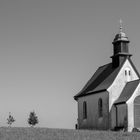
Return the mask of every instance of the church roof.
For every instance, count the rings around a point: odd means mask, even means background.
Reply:
[[[78,97],[80,97],[88,95],[97,93],[103,91],[107,90],[111,84],[112,84],[118,74],[118,72],[119,72],[123,65],[126,60],[126,58],[121,64],[120,66],[114,68],[112,65],[112,63],[107,64],[102,66],[97,69],[97,70],[91,78],[80,92],[74,96],[75,101]],[[128,58],[128,59],[138,76],[139,77],[140,77],[139,74],[136,69],[130,58]]]
[[[80,92],[76,95],[73,97],[76,99],[79,97],[95,93],[106,90],[112,83],[117,75],[122,66],[124,62],[119,66],[120,67],[114,68],[112,65],[112,63],[107,64],[102,66],[97,69],[97,70],[91,78]]]
[[[131,97],[138,85],[140,81],[139,78],[138,80],[132,81],[127,83],[122,92],[120,96],[115,102],[115,104],[119,104],[124,103]]]

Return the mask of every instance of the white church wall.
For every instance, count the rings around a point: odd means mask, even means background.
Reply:
[[[117,116],[113,114],[116,112],[110,109],[113,109],[112,106],[116,100],[117,100],[121,93],[124,87],[128,81],[130,81],[137,80],[138,78],[137,74],[136,73],[130,63],[129,60],[126,60],[118,74],[111,86],[107,89],[109,93],[109,104],[110,118],[111,124],[110,124],[111,126],[109,127],[114,128],[116,124],[115,123],[115,118],[113,117]],[[129,71],[127,70],[129,69],[130,71],[130,75],[127,75],[125,74],[125,70]],[[130,76],[129,78],[127,77]]]
[[[133,94],[127,102],[128,110],[128,131],[131,132],[134,127],[134,101],[137,96],[140,96],[140,83],[135,90]]]
[[[86,96],[82,97],[81,96],[78,100],[78,124],[80,129],[92,129],[105,130],[109,128],[109,122],[108,117],[109,119],[108,114],[109,116],[108,110],[109,112],[108,107],[109,109],[108,102],[108,92],[106,91],[104,92],[102,92]],[[101,98],[103,102],[103,117],[99,118],[98,113],[99,115],[98,110],[99,112],[98,107],[98,100]],[[86,101],[87,105],[87,119],[83,119],[83,102]]]

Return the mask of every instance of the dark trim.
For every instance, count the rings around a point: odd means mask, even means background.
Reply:
[[[115,40],[112,42],[113,46],[116,42],[124,42],[129,43],[131,41],[127,40]],[[127,38],[128,40],[128,37]]]
[[[122,102],[114,103],[115,106],[119,104],[125,104],[127,102],[124,101],[120,101]]]
[[[94,94],[105,91],[108,91],[105,89],[100,90],[91,92],[90,91],[86,93],[88,94],[83,94],[78,96],[74,96],[75,101],[76,100],[80,97],[81,97]]]
[[[116,127],[118,127],[118,110],[116,105],[115,104],[116,114]]]
[[[140,75],[135,66],[130,58],[127,59],[129,60],[131,64],[138,76],[140,79]]]
[[[125,53],[120,53],[116,54],[110,57],[111,58],[118,56],[127,56],[131,57],[132,55],[133,54]]]
[[[104,91],[106,91],[106,89],[100,89],[102,90],[94,91],[90,91],[86,93],[89,94],[93,94],[94,92],[94,94]]]
[[[128,115],[126,115],[127,119],[127,121],[126,119],[127,123],[126,130],[128,127]],[[126,103],[126,114],[128,114],[128,107]]]

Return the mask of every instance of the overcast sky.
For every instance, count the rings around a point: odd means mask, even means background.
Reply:
[[[0,0],[0,126],[6,126],[6,121],[9,111],[15,117],[16,121],[13,126],[28,126],[27,119],[30,111],[35,110],[36,113],[39,119],[38,127],[63,128],[74,128],[77,118],[77,105],[73,98],[73,96],[79,92],[94,73],[98,67],[111,61],[110,57],[112,54],[112,42],[119,29],[119,20],[122,19],[123,23],[123,28],[127,35],[130,41],[130,51],[133,55],[132,59],[139,72],[140,70],[140,41],[140,0],[58,0]]]

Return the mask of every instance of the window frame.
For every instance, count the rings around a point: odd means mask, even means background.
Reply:
[[[131,71],[129,69],[128,74],[129,72],[129,76],[131,76]]]
[[[83,103],[83,119],[87,119],[87,102],[85,100]]]
[[[99,118],[103,117],[103,102],[102,98],[99,98],[98,103],[98,114]]]
[[[125,76],[127,76],[127,70],[125,70]]]

